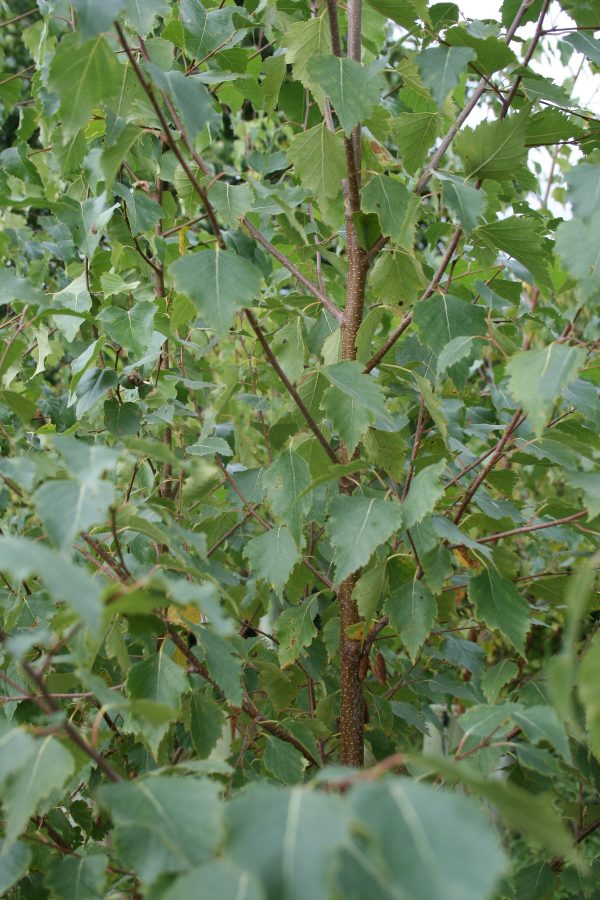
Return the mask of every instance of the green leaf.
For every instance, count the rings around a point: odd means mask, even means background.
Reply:
[[[521,262],[542,285],[551,286],[547,258],[547,244],[543,236],[543,227],[541,222],[533,218],[512,216],[488,224],[477,229],[474,236],[499,249]]]
[[[105,401],[104,408],[104,419],[105,425],[108,431],[115,436],[120,437],[136,434],[139,431],[142,419],[142,414],[141,410],[136,403],[130,402],[119,403],[118,399],[115,398]]]
[[[18,837],[26,828],[29,818],[34,815],[42,801],[61,788],[74,771],[75,763],[73,756],[59,740],[50,735],[36,740],[33,755],[29,756],[25,765],[4,787],[3,794],[5,837],[3,852],[8,852]]]
[[[367,563],[375,550],[402,527],[402,512],[399,504],[395,502],[387,502],[381,499],[342,495],[337,495],[331,502],[327,530],[331,544],[334,549],[335,577],[335,584],[339,585],[344,579]]]
[[[413,579],[398,590],[394,591],[386,603],[385,610],[390,618],[390,624],[399,630],[402,642],[407,649],[412,661],[415,662],[419,652],[434,625],[437,613],[437,604],[435,598],[422,580]]]
[[[438,172],[437,177],[442,181],[443,197],[444,203],[456,217],[467,235],[476,228],[485,211],[487,204],[487,199],[484,191],[478,190],[472,185],[455,176],[445,173]]]
[[[340,798],[297,787],[291,789],[272,785],[251,784],[245,791],[232,799],[226,808],[226,823],[228,831],[226,852],[237,865],[254,873],[264,883],[268,898],[290,900],[329,900],[331,893],[328,887],[328,879],[334,852],[346,839],[348,824]],[[257,828],[256,809],[260,809],[260,828]]]
[[[528,119],[525,140],[527,146],[553,145],[559,142],[581,137],[583,132],[575,117],[565,115],[557,109],[547,108],[532,116]],[[578,171],[578,167],[566,174],[566,180],[570,184],[572,174]]]
[[[242,705],[242,690],[240,679],[242,668],[242,663],[233,646],[227,639],[210,628],[204,626],[194,629],[199,643],[204,650],[206,665],[211,676],[217,683],[230,703],[238,708]]]
[[[353,452],[364,432],[379,418],[388,422],[389,418],[382,389],[375,379],[362,373],[362,366],[357,361],[343,361],[324,367],[320,370],[332,386],[324,394],[322,405],[331,419],[333,425],[346,445],[349,453]]]
[[[148,69],[154,81],[166,96],[170,98],[181,117],[183,127],[193,141],[206,125],[218,128],[219,118],[214,107],[212,96],[198,77],[193,75],[186,75],[182,72],[174,71],[165,72],[158,66],[148,64]]]
[[[330,198],[339,193],[342,180],[345,176],[345,155],[342,141],[340,136],[329,131],[323,123],[293,137],[288,150],[288,156],[302,185],[314,194],[319,201]]]
[[[341,861],[343,896],[351,900],[369,896],[358,880],[362,862],[370,877],[364,884],[371,884],[370,895],[381,899],[405,897],[411,900],[428,900],[454,897],[463,900],[481,900],[494,895],[494,889],[506,866],[506,862],[491,824],[473,799],[426,784],[412,782],[408,779],[393,778],[371,783],[358,784],[351,789],[349,800],[354,816],[377,841],[379,865],[373,866],[373,855],[362,842],[356,839],[356,855],[345,849]]]
[[[265,900],[264,892],[259,882],[250,872],[236,868],[227,860],[218,859],[203,866],[191,869],[188,873],[179,877],[160,894],[161,900],[216,900]]]
[[[97,480],[82,482],[71,480],[52,480],[44,483],[32,496],[39,515],[52,542],[63,551],[69,550],[76,534],[106,519],[108,509],[114,499],[114,488],[109,482]]]
[[[431,92],[439,108],[443,106],[448,95],[457,85],[469,62],[473,61],[477,55],[473,49],[468,47],[443,47],[428,48],[416,55],[416,60],[422,81]]]
[[[563,726],[552,707],[545,705],[537,705],[528,707],[518,706],[512,711],[512,717],[516,724],[521,726],[525,735],[535,744],[546,742],[555,748],[569,766],[572,762],[572,759],[568,740]]]
[[[50,864],[46,878],[47,883],[54,895],[61,900],[101,900],[105,894],[106,871],[108,863],[108,858],[106,854],[94,852],[79,857],[73,856],[66,856],[56,860]]]
[[[254,200],[254,195],[249,185],[232,185],[221,180],[213,185],[210,190],[210,200],[219,216],[225,223],[233,227],[237,224],[238,220],[245,216],[251,210]]]
[[[246,259],[233,253],[216,249],[191,253],[181,258],[171,265],[170,270],[177,289],[191,298],[208,324],[222,337],[226,337],[237,311],[244,306],[251,306],[260,290],[261,272],[255,265]]]
[[[597,66],[600,66],[600,41],[590,33],[583,31],[579,31],[575,33],[565,35],[564,40],[569,44],[577,51],[584,54],[587,58]]]
[[[99,106],[105,98],[117,93],[119,87],[120,67],[104,38],[99,35],[81,44],[79,33],[69,33],[62,38],[52,59],[49,72],[49,88],[58,95],[60,102],[60,113],[65,134],[70,135],[87,123],[95,107]]]
[[[330,55],[315,55],[308,62],[306,69],[310,84],[316,83],[332,102],[340,122],[346,135],[350,135],[355,125],[369,117],[375,105],[379,102],[384,83],[380,69],[373,66],[367,67],[349,58]]]
[[[306,88],[310,87],[308,64],[315,56],[320,55],[326,56],[330,51],[331,47],[328,15],[324,11],[320,16],[316,16],[306,21],[294,22],[287,31],[284,37],[286,49],[285,58],[286,63],[293,66],[294,78],[301,82]],[[325,96],[313,87],[313,91],[318,102],[322,103]]]
[[[102,235],[112,216],[118,204],[108,206],[105,193],[80,202],[70,197],[64,198],[56,207],[55,211],[57,218],[67,226],[71,232],[74,242],[86,257],[93,256],[100,242]]]
[[[427,23],[428,19],[427,4],[421,0],[368,0],[370,6],[371,6],[384,16],[391,19],[398,24],[407,29],[412,30],[418,19],[420,18]]]
[[[109,811],[115,826],[115,850],[120,860],[127,868],[135,871],[143,883],[150,884],[161,874],[183,872],[212,858],[221,834],[221,813],[218,784],[206,780],[172,777],[158,775],[152,777],[102,786],[98,793],[100,804]]]
[[[382,233],[391,238],[400,246],[407,250],[412,250],[420,199],[412,192],[407,190],[401,182],[388,176],[378,175],[371,179],[363,190],[363,209],[368,212],[374,213],[378,215],[381,226]]]
[[[265,767],[270,774],[279,781],[286,785],[298,783],[301,779],[304,766],[303,761],[303,756],[297,748],[275,737],[267,736],[266,745],[263,759]]]
[[[486,778],[463,763],[452,762],[446,758],[437,758],[433,761],[436,769],[442,773],[449,784],[462,783],[490,801],[497,809],[506,822],[546,852],[554,853],[573,862],[578,860],[574,850],[571,836],[553,806],[551,797],[541,793],[535,794],[509,782],[501,781],[496,778]]]
[[[185,671],[182,667],[170,659],[165,650],[164,641],[158,650],[146,659],[133,665],[129,671],[126,684],[127,693],[133,699],[140,699],[151,700],[165,705],[177,710],[181,708],[181,696],[189,687]]]
[[[110,31],[114,23],[128,0],[103,0],[102,4],[94,0],[73,0],[73,5],[76,12],[77,27],[82,36],[86,40],[100,33]]]
[[[506,367],[511,395],[523,408],[529,417],[536,435],[540,436],[554,405],[562,396],[567,387],[576,379],[579,370],[585,361],[585,351],[562,343],[556,342],[540,350],[523,351],[512,356]]]
[[[489,703],[491,704],[495,703],[503,686],[516,677],[518,673],[518,666],[513,660],[507,659],[503,659],[491,667],[486,669],[481,681],[482,689]]]
[[[269,502],[275,515],[286,523],[297,545],[301,549],[304,542],[302,533],[305,519],[311,506],[311,498],[306,489],[311,485],[310,471],[307,464],[303,458],[292,452],[291,447],[275,461],[264,474],[263,481]]]
[[[521,115],[491,122],[483,122],[474,129],[465,129],[459,133],[454,142],[455,149],[463,163],[467,177],[475,180],[488,178],[500,181],[513,178],[517,169],[524,161],[526,156],[525,139],[526,119]]]
[[[444,494],[444,487],[441,480],[447,466],[446,460],[442,460],[437,463],[422,469],[412,480],[408,494],[402,505],[403,526],[407,529],[420,522],[433,510],[437,502]]]
[[[271,584],[276,593],[281,596],[284,587],[295,565],[300,559],[300,553],[290,530],[285,526],[276,526],[265,533],[249,541],[244,548],[244,555],[258,578]]]
[[[152,30],[156,17],[161,16],[166,17],[169,13],[170,9],[167,0],[126,0],[126,19],[134,31],[145,37]]]
[[[0,839],[0,890],[4,896],[8,896],[9,889],[15,885],[27,871],[31,863],[32,856],[30,847],[26,843],[18,841],[9,846],[4,843],[6,842]]]
[[[226,722],[224,714],[220,706],[212,699],[199,689],[192,690],[192,692],[185,710],[187,727],[188,727],[194,748],[201,758],[206,758],[212,753],[223,732]]]
[[[46,306],[46,299],[43,291],[35,287],[26,279],[18,276],[13,272],[8,269],[4,268],[0,270],[0,305],[10,304],[16,300],[36,306]]]
[[[298,657],[311,643],[317,633],[313,620],[316,613],[316,600],[306,600],[298,606],[283,610],[277,617],[274,627],[274,632],[279,642],[278,653],[280,665],[283,669],[295,662]]]
[[[398,302],[407,305],[416,299],[426,285],[426,281],[421,264],[417,258],[404,250],[395,250],[391,252],[387,251],[380,253],[370,274],[369,285],[373,292],[374,296],[387,302]]]
[[[413,319],[419,331],[422,342],[432,349],[435,353],[441,353],[451,341],[459,337],[468,336],[485,336],[487,332],[486,311],[482,306],[474,305],[448,294],[435,295],[428,299],[420,302],[414,308]]]
[[[439,124],[439,116],[434,112],[405,112],[393,120],[394,126],[393,132],[401,155],[404,167],[408,173],[412,174],[424,164],[428,153],[438,136]]]
[[[568,185],[567,196],[573,208],[574,213],[578,218],[589,219],[593,217],[597,210],[600,202],[600,166],[588,163],[581,163],[566,173],[565,179]]]
[[[530,626],[528,605],[518,592],[512,583],[504,579],[492,568],[486,568],[478,575],[469,580],[469,595],[475,606],[477,618],[493,629],[497,629],[505,636],[521,655],[524,655],[525,639]]]
[[[102,323],[110,339],[120,346],[132,352],[136,359],[142,356],[148,348],[153,334],[153,326],[156,309],[155,303],[148,301],[140,301],[127,310],[114,306],[103,309],[97,317]]]
[[[600,514],[600,474],[593,473],[567,472],[565,478],[568,484],[574,488],[582,491],[583,493],[585,504],[591,518],[594,518]]]
[[[587,732],[591,749],[598,760],[600,760],[600,699],[598,689],[600,678],[600,632],[596,632],[582,658],[577,677],[577,685],[579,697],[585,711]]]
[[[600,253],[597,242],[594,237],[600,224],[600,213],[596,213],[592,218],[585,220],[574,218],[559,225],[556,234],[556,251],[563,265],[576,281],[583,297],[591,299],[595,298],[600,288]]]
[[[101,583],[94,579],[83,569],[39,543],[18,536],[1,536],[0,541],[0,570],[9,573],[16,580],[21,581],[28,578],[33,574],[37,574],[57,600],[64,600],[83,621],[93,630],[99,628],[102,614],[102,606],[100,601]]]

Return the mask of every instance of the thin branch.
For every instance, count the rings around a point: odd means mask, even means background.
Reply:
[[[166,140],[181,166],[192,186],[202,201],[214,233],[220,245],[225,246],[215,213],[206,192],[200,184],[181,151],[177,145],[162,109],[156,98],[152,85],[147,81],[131,48],[128,44],[120,24],[115,22],[115,28],[117,32],[119,42],[124,50],[140,84],[147,96],[158,118]]]
[[[263,331],[254,314],[250,309],[246,308],[245,312],[249,323],[255,333],[260,344],[269,362],[277,374],[304,417],[309,427],[325,451],[328,457],[334,464],[338,463],[337,455],[325,437],[304,403],[297,390],[287,376],[270,348]]]
[[[504,538],[562,525],[578,520],[588,515],[587,511],[580,511],[580,512],[558,519],[548,522],[544,522],[533,525],[527,525],[503,532],[492,534],[482,538],[477,538],[477,543],[494,543]]]
[[[280,251],[262,235],[260,231],[245,217],[241,221],[242,225],[246,228],[253,238],[287,269],[310,294],[320,301],[327,311],[339,321],[342,319],[342,311],[315,285],[293,264],[291,260]]]

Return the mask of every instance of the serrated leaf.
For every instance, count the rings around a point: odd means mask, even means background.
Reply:
[[[52,480],[44,483],[33,496],[37,511],[44,524],[47,533],[53,543],[64,551],[70,548],[76,534],[105,519],[109,508],[114,499],[114,486],[106,481],[96,480],[82,481],[66,480]]]
[[[439,123],[439,116],[434,112],[404,112],[394,120],[393,133],[399,148],[404,168],[411,175],[424,164],[428,152],[435,142],[438,135]]]
[[[103,853],[93,852],[80,857],[69,856],[56,860],[50,864],[45,880],[55,896],[61,900],[100,900],[104,896],[108,862],[108,856]]]
[[[194,748],[201,758],[208,757],[215,747],[222,734],[226,719],[222,709],[214,700],[198,689],[194,689],[185,708],[185,712],[187,723]]]
[[[206,321],[222,337],[226,337],[237,311],[244,306],[251,306],[259,292],[262,274],[259,269],[248,260],[231,252],[216,249],[197,252],[186,255],[171,265],[170,270],[178,290],[190,297]]]
[[[247,543],[244,549],[244,555],[258,578],[271,584],[276,593],[281,595],[284,587],[294,567],[301,557],[296,543],[289,529],[285,526],[276,526],[258,537],[254,538]]]
[[[427,49],[417,54],[416,59],[422,81],[430,91],[440,109],[441,109],[448,95],[457,85],[469,62],[473,61],[478,56],[472,48],[466,47],[453,47],[441,46]]]
[[[210,628],[203,626],[195,629],[198,640],[204,650],[206,663],[209,672],[222,690],[229,702],[238,707],[242,705],[242,689],[240,681],[242,667],[242,663],[230,641]]]
[[[340,122],[346,135],[350,135],[355,125],[369,117],[374,107],[379,101],[384,83],[381,72],[378,68],[364,66],[352,59],[330,55],[315,55],[308,62],[306,70],[310,84],[316,83],[332,102]]]
[[[301,183],[321,201],[332,197],[339,193],[342,180],[345,176],[345,155],[341,137],[329,131],[323,123],[293,137],[288,150],[288,156]]]
[[[266,745],[263,759],[266,770],[276,779],[284,784],[294,784],[300,781],[304,767],[302,754],[297,748],[284,741],[272,736],[267,736]]]
[[[387,302],[399,302],[405,305],[411,304],[425,287],[426,281],[420,261],[413,255],[400,249],[380,253],[370,274],[369,285],[373,292],[374,296]]]
[[[484,191],[478,190],[472,185],[455,176],[445,173],[437,173],[437,177],[442,181],[443,199],[444,203],[456,217],[467,235],[477,226],[484,213],[487,205],[487,199]]]
[[[493,896],[495,887],[507,864],[492,826],[473,798],[405,778],[392,778],[370,783],[358,783],[351,788],[349,800],[354,817],[376,838],[380,852],[378,864],[373,865],[373,855],[358,838],[351,846],[356,848],[357,858],[346,848],[341,859],[343,896],[356,900],[360,897],[371,897],[386,900],[403,897],[412,900],[448,900],[451,896],[465,900],[478,900]],[[362,876],[361,862],[365,870]]]
[[[587,732],[589,737],[590,746],[596,758],[600,761],[600,699],[598,689],[598,685],[600,681],[600,632],[597,632],[592,639],[582,659],[577,676],[577,686],[580,699],[585,711]]]
[[[399,630],[400,637],[414,663],[420,650],[434,625],[437,613],[437,605],[435,597],[422,581],[414,579],[398,590],[394,591],[386,603],[385,610],[390,618],[390,624]]]
[[[444,486],[441,480],[447,466],[446,460],[442,460],[437,463],[424,468],[412,480],[408,494],[402,505],[403,526],[407,529],[420,522],[432,512],[437,502],[444,494]]]
[[[4,841],[0,839],[0,890],[4,896],[8,896],[8,892],[26,873],[31,863],[32,856],[30,847],[26,843],[18,841],[9,846],[5,845]]]
[[[487,669],[482,677],[481,684],[482,688],[487,700],[491,704],[495,703],[503,686],[516,677],[518,673],[518,666],[513,660],[507,659],[502,659],[493,666]]]
[[[600,213],[596,213],[589,219],[585,220],[574,218],[559,225],[556,232],[556,251],[562,263],[570,274],[577,282],[582,295],[586,298],[595,298],[600,288],[600,252],[597,242],[594,237],[600,225]]]
[[[18,536],[1,536],[0,541],[0,570],[11,574],[13,578],[21,581],[36,573],[56,599],[65,601],[73,610],[92,630],[99,628],[102,614],[101,593],[101,584],[92,578],[86,570],[39,543]]]
[[[334,549],[335,577],[335,584],[339,585],[344,579],[367,563],[375,550],[402,527],[402,512],[399,504],[378,499],[354,496],[338,495],[331,501],[327,529],[329,539]]]
[[[305,491],[311,484],[310,471],[307,464],[303,458],[292,452],[291,447],[275,461],[264,474],[263,481],[270,504],[276,516],[284,520],[300,550],[304,542],[302,534],[305,517],[310,509],[311,503],[310,495]]]
[[[120,67],[104,38],[99,35],[81,44],[79,33],[69,33],[62,38],[52,59],[49,72],[49,86],[60,98],[60,112],[65,134],[70,135],[88,122],[94,108],[106,98],[117,92],[119,84]]]
[[[530,626],[528,605],[511,582],[506,580],[492,568],[486,568],[479,575],[469,578],[469,596],[475,605],[476,617],[490,628],[499,630],[522,655],[524,654],[525,638]]]
[[[251,784],[246,791],[236,796],[228,805],[226,811],[226,822],[228,830],[227,853],[237,865],[254,873],[264,885],[268,897],[290,900],[328,900],[331,895],[327,885],[333,854],[346,838],[349,821],[344,813],[341,798],[298,787],[288,788],[265,784]],[[256,827],[256,809],[261,809],[261,828]]]
[[[511,395],[523,408],[529,417],[535,433],[540,435],[555,403],[559,400],[568,386],[576,379],[578,371],[585,361],[585,351],[562,343],[556,342],[540,350],[523,351],[512,356],[506,367]]]
[[[571,753],[568,740],[563,726],[552,707],[545,705],[539,705],[527,707],[519,705],[512,710],[512,717],[516,724],[520,726],[525,734],[535,745],[543,741],[551,744],[563,758],[569,766],[572,762]]]
[[[36,740],[34,751],[21,771],[8,781],[4,787],[3,796],[5,831],[4,852],[8,851],[25,828],[30,817],[35,814],[40,803],[54,792],[62,787],[75,769],[75,760],[63,743],[50,735]]]
[[[254,200],[254,196],[251,187],[245,184],[233,185],[221,180],[213,185],[210,190],[210,200],[219,216],[228,225],[233,226],[251,210]]]
[[[498,180],[511,179],[526,157],[525,138],[526,119],[520,115],[491,122],[483,122],[474,129],[463,129],[454,141],[455,149],[463,163],[467,177],[475,180],[488,178]]]
[[[477,229],[475,236],[513,257],[523,264],[542,285],[551,286],[547,257],[547,246],[543,236],[543,228],[542,223],[532,218],[511,216],[488,224]]]
[[[315,606],[315,600],[307,600],[300,605],[283,611],[277,617],[274,628],[275,634],[279,642],[278,653],[280,664],[283,668],[294,663],[302,651],[310,645],[317,633],[313,620],[316,611]]]
[[[485,336],[487,332],[486,311],[482,306],[467,303],[450,294],[435,295],[415,305],[413,319],[418,328],[422,342],[436,353],[441,353],[454,338],[469,336]]]
[[[420,200],[413,192],[407,190],[401,182],[384,175],[375,175],[365,187],[362,194],[364,210],[378,215],[381,226],[382,233],[391,238],[401,247],[410,251],[413,247],[417,216]]]
[[[102,310],[97,318],[102,323],[107,334],[118,345],[132,352],[136,359],[140,357],[147,351],[152,337],[154,319],[156,312],[156,305],[150,301],[142,301],[135,304],[127,310],[114,306],[108,307]]]
[[[363,374],[361,364],[355,361],[343,361],[324,367],[320,370],[332,386],[324,394],[322,405],[342,439],[347,446],[348,452],[352,453],[366,430],[378,417],[389,422],[389,415],[386,408],[383,392],[380,385],[371,376]]]
[[[567,472],[565,475],[566,482],[573,487],[582,491],[583,493],[585,504],[591,518],[600,515],[600,474],[584,472]]]
[[[221,833],[221,810],[218,784],[207,780],[160,775],[134,781],[101,786],[98,794],[101,805],[109,811],[115,825],[115,851],[123,864],[136,872],[143,883],[149,884],[162,874],[182,872],[211,859]]]

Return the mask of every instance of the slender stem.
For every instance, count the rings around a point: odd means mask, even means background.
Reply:
[[[482,538],[477,539],[478,543],[494,543],[504,538],[516,535],[528,533],[548,528],[555,527],[573,522],[588,515],[587,511],[580,511],[580,512],[558,519],[548,522],[544,522],[533,525],[527,525],[503,532],[499,532]]]
[[[316,286],[280,251],[262,235],[260,231],[245,217],[241,221],[243,225],[257,242],[262,246],[288,270],[308,292],[321,302],[327,311],[339,321],[342,317],[342,311]]]
[[[272,351],[267,341],[264,333],[254,314],[249,308],[244,311],[249,323],[257,337],[269,362],[277,374],[304,417],[309,427],[325,451],[329,458],[335,465],[338,461],[337,455],[325,437],[304,403],[297,390],[287,376]]]

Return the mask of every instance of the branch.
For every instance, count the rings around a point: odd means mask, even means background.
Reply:
[[[78,746],[87,756],[91,758],[110,781],[116,783],[124,780],[118,773],[105,759],[79,732],[69,719],[65,718],[60,724],[72,742]],[[44,678],[26,662],[21,659],[21,665],[28,678],[36,685],[43,700],[32,695],[31,699],[47,714],[63,712],[46,687]]]
[[[159,120],[165,139],[182,167],[188,179],[204,205],[208,217],[214,233],[220,245],[224,247],[225,245],[215,213],[206,192],[199,183],[173,137],[171,130],[162,109],[155,96],[152,85],[147,81],[132,50],[129,46],[119,23],[114,22],[119,42],[125,52],[137,78],[148,98]]]
[[[322,303],[326,310],[339,321],[342,319],[342,311],[316,286],[291,262],[291,260],[280,251],[264,237],[246,217],[242,217],[241,222],[255,240],[260,244],[290,272],[306,290]]]
[[[504,449],[518,427],[521,423],[522,409],[518,408],[515,412],[498,443],[494,451],[480,473],[473,481],[465,493],[465,495],[454,517],[454,524],[458,525],[469,505],[474,495],[491,470],[499,460],[503,453]]]
[[[337,455],[325,437],[304,403],[297,390],[287,376],[270,348],[263,331],[254,314],[250,309],[246,308],[245,312],[249,323],[256,335],[268,360],[303,415],[309,427],[325,451],[328,457],[334,464],[338,463]]]
[[[587,511],[583,511],[558,519],[548,522],[544,522],[533,525],[527,525],[503,532],[499,532],[482,538],[477,539],[478,543],[493,543],[504,538],[515,535],[528,533],[573,522],[588,515]]]
[[[418,181],[415,187],[416,194],[422,193],[447,151],[456,135],[471,113],[486,90],[488,83],[488,78],[482,78],[479,82],[469,101],[458,116],[456,120],[444,137]],[[512,23],[505,36],[504,41],[507,45],[511,42],[527,9],[532,5],[533,0],[523,0]],[[531,56],[540,38],[542,33],[541,27],[536,33],[532,41]],[[543,20],[548,3],[544,2],[540,19]],[[503,109],[505,115],[514,97],[514,93],[510,98],[510,103],[506,105],[506,110]],[[517,82],[521,80],[519,75]]]

